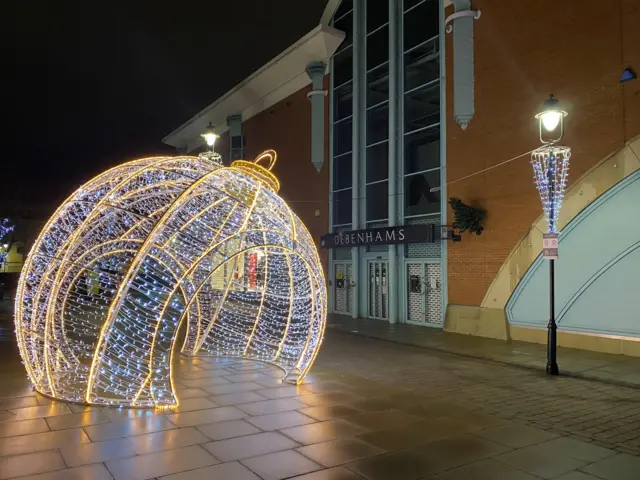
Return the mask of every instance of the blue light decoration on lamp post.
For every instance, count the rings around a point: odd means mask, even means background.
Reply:
[[[543,145],[532,152],[531,158],[536,186],[541,200],[544,214],[547,220],[548,230],[543,236],[543,257],[549,261],[550,281],[550,316],[548,326],[548,338],[546,374],[551,375],[558,375],[559,371],[557,363],[557,326],[555,318],[555,261],[558,257],[558,238],[557,223],[566,188],[571,152],[571,148],[557,145],[564,135],[564,120],[568,113],[559,108],[559,101],[551,94],[544,103],[540,112],[535,115],[539,126],[539,137]]]

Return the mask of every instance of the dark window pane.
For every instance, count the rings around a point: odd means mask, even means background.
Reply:
[[[431,189],[440,186],[440,169],[425,173],[413,175],[405,178],[405,208],[404,215],[409,216],[436,213],[440,212],[440,191],[433,192]]]
[[[371,32],[382,25],[388,22],[389,7],[389,3],[381,0],[367,2],[366,16],[367,22],[367,33]]]
[[[345,38],[338,48],[338,52],[344,49],[353,44],[352,32],[353,26],[352,14],[348,14],[334,23],[333,27],[346,33]]]
[[[440,130],[438,126],[409,135],[405,136],[405,174],[427,170],[440,167]]]
[[[244,143],[244,137],[240,135],[241,136],[231,136],[231,148],[234,149],[240,149],[243,147]]]
[[[366,186],[366,221],[385,219],[388,217],[388,183],[387,181]]]
[[[350,47],[334,55],[333,60],[333,85],[338,86],[352,79],[353,75],[353,48]]]
[[[387,26],[366,37],[366,51],[367,49],[366,58],[366,69],[369,70],[389,60],[389,39],[388,26]]]
[[[404,97],[404,132],[408,134],[413,131],[418,129],[436,124],[440,122],[440,86],[438,81],[430,85],[408,93]]]
[[[336,89],[333,90],[333,118],[334,122],[341,119],[352,115],[353,107],[353,82],[349,82]]]
[[[405,51],[439,34],[439,0],[427,0],[404,15],[404,49]]]
[[[333,193],[333,221],[334,225],[338,225],[351,223],[352,201],[351,189]]]
[[[385,142],[366,149],[366,182],[372,182],[389,178],[388,177],[388,151],[389,149],[388,142]]]
[[[405,91],[407,91],[430,82],[439,78],[440,70],[439,47],[438,38],[426,43],[405,54],[404,59],[404,64],[405,76],[404,85]]]
[[[385,100],[388,100],[389,95],[388,74],[388,70],[389,64],[387,63],[378,67],[367,74],[367,107],[375,105]]]
[[[339,7],[336,11],[333,17],[338,19],[343,16],[348,12],[352,10],[353,10],[353,0],[342,0],[340,3]]]
[[[404,0],[403,5],[404,11],[406,11],[423,1],[424,0]]]
[[[334,133],[333,144],[334,156],[336,156],[348,152],[352,150],[352,119],[349,118],[334,125]]]
[[[367,111],[366,120],[367,123],[366,128],[367,132],[366,145],[368,145],[388,139],[388,103],[371,109]]]
[[[333,158],[333,190],[338,190],[352,186],[352,154],[350,153]]]

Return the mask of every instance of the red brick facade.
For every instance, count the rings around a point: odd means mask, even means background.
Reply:
[[[306,226],[319,247],[319,237],[328,232],[329,226],[328,196],[329,188],[329,103],[325,100],[325,161],[321,171],[317,172],[311,161],[311,104],[306,94],[311,90],[310,86],[299,91],[255,116],[243,122],[243,133],[245,140],[245,159],[252,159],[269,148],[277,151],[278,159],[273,171],[280,181],[281,189],[279,193],[287,202]],[[226,157],[229,151],[228,132],[221,139],[216,149]],[[328,258],[326,250],[319,250],[323,268],[328,272]],[[328,77],[325,77],[325,88],[328,88]],[[315,216],[318,209],[320,216]]]
[[[541,212],[528,155],[462,181],[456,180],[526,153],[539,145],[534,114],[550,92],[555,94],[569,111],[563,143],[573,148],[569,184],[573,183],[592,166],[640,133],[640,79],[622,85],[618,82],[625,67],[632,66],[637,73],[640,69],[640,5],[637,0],[602,1],[598,0],[571,1],[543,0],[516,2],[500,0],[475,0],[472,8],[482,10],[482,17],[474,22],[475,62],[475,117],[464,132],[453,120],[453,40],[450,34],[446,37],[447,73],[447,165],[448,195],[462,198],[466,202],[487,208],[488,216],[483,234],[479,237],[464,234],[462,242],[448,245],[449,304],[479,305],[503,262]]]

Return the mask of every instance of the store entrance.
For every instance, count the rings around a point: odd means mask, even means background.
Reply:
[[[334,263],[335,272],[334,293],[335,304],[334,302],[334,311],[338,314],[350,314],[352,311],[353,297],[354,293],[353,289],[354,283],[352,280],[352,264],[347,262]]]
[[[368,288],[368,318],[388,320],[388,276],[387,278],[388,265],[387,261],[374,260],[368,262],[368,273],[369,277]]]

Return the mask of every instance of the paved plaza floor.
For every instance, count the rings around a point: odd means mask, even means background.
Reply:
[[[282,373],[273,367],[242,360],[202,358],[181,359],[176,377],[180,406],[174,411],[98,408],[56,402],[32,392],[10,337],[5,329],[5,342],[0,342],[0,479],[29,478],[44,480],[127,480],[160,478],[169,480],[273,480],[289,478],[300,480],[486,480],[524,480],[547,479],[578,480],[640,480],[640,390],[569,377],[548,378],[539,372],[493,362],[329,331],[315,366],[305,383],[297,387],[281,383]]]

